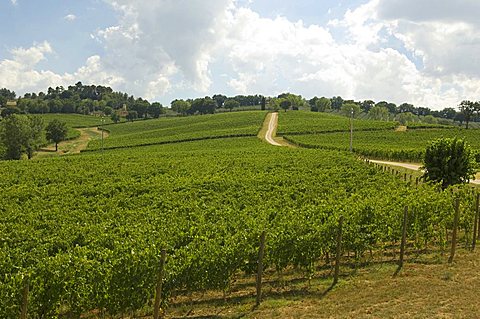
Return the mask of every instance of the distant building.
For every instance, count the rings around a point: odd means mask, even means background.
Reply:
[[[6,105],[7,109],[9,107],[17,107],[17,102],[15,101],[7,101]]]
[[[123,104],[122,109],[121,107],[118,111],[117,109],[117,114],[121,117],[126,117],[128,114],[127,105],[125,104]]]

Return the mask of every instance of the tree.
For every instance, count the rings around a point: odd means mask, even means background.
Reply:
[[[129,111],[126,117],[127,121],[133,122],[134,120],[138,118],[138,114],[137,111]]]
[[[266,98],[263,96],[262,95],[261,102],[261,109],[263,112],[266,108]]]
[[[224,103],[224,108],[229,110],[232,111],[232,109],[240,107],[240,103],[237,101],[233,99],[226,99]]]
[[[288,109],[292,106],[292,102],[290,100],[283,98],[281,98],[280,101],[280,106],[286,113]]]
[[[409,125],[407,124],[415,121],[415,115],[410,112],[405,112],[403,113],[399,113],[396,117],[397,121],[399,121],[401,125]]]
[[[26,149],[26,146],[28,141],[30,128],[29,125],[30,124],[27,117],[13,114],[13,115],[8,116],[1,122],[0,131],[0,138],[5,152],[3,157],[8,160],[19,160]]]
[[[345,103],[347,104],[343,104],[340,110],[341,114],[342,114],[349,117],[352,116],[352,110],[353,112],[353,117],[355,118],[359,115],[361,111],[360,106],[356,105],[358,104],[350,103]]]
[[[107,106],[104,108],[104,112],[106,116],[111,116],[113,112],[113,108],[112,108],[108,106]]]
[[[193,114],[197,113],[202,114],[214,114],[217,107],[217,105],[215,101],[209,97],[204,97],[206,98],[198,98],[194,100],[191,104],[191,108],[189,109],[188,113]]]
[[[454,119],[457,113],[455,109],[453,108],[444,108],[441,112],[441,117],[447,119]]]
[[[361,102],[360,106],[363,112],[368,113],[375,105],[374,101],[370,100],[366,100],[362,102]],[[387,109],[388,111],[388,108]]]
[[[55,142],[55,151],[58,151],[58,143],[66,139],[67,134],[68,130],[65,122],[61,122],[61,121],[54,119],[56,120],[53,120],[47,125],[46,130],[46,138],[51,141]]]
[[[424,123],[433,124],[438,124],[438,119],[431,115],[428,115],[424,116],[422,120]]]
[[[415,107],[411,104],[408,103],[404,103],[398,106],[398,113],[404,113],[409,112],[413,114],[415,110]]]
[[[113,112],[110,117],[112,121],[116,124],[120,121],[120,116],[117,112]]]
[[[227,99],[227,97],[225,95],[217,94],[212,96],[213,100],[217,103],[218,108],[221,108],[225,106],[224,104]]]
[[[171,109],[174,111],[183,115],[186,115],[190,109],[191,107],[191,106],[190,102],[182,100],[175,100],[171,102]]]
[[[381,101],[375,104],[377,106],[385,107],[388,109],[389,113],[395,114],[398,112],[396,111],[401,112],[401,107],[396,108],[398,107],[393,103],[390,103],[385,101]]]
[[[331,100],[331,105],[333,110],[340,110],[344,103],[344,100],[339,96],[337,97],[333,97]]]
[[[25,133],[27,134],[27,138],[25,142],[25,148],[28,159],[32,158],[35,151],[37,151],[44,142],[44,136],[43,132],[44,128],[44,123],[42,118],[38,116],[28,116],[29,126],[29,130]]]
[[[476,108],[476,104],[474,102],[466,100],[465,100],[460,103],[459,108],[461,112],[464,116],[463,118],[466,124],[466,129],[470,128],[469,127],[469,123],[473,114],[474,114]]]
[[[386,121],[389,120],[390,114],[387,108],[385,107],[376,105],[371,108],[368,113],[368,117],[371,119],[376,120]]]
[[[155,102],[148,106],[147,110],[147,114],[153,118],[159,118],[161,114],[164,114],[165,112],[161,103],[157,102]]]
[[[463,183],[468,183],[471,178],[473,178],[476,172],[475,167],[476,164],[473,151],[470,147],[464,140],[455,138],[442,138],[433,141],[427,146],[425,154],[424,163],[425,172],[424,176],[427,180],[441,183],[443,190],[451,185]]]
[[[329,110],[331,110],[332,106],[331,100],[327,98],[323,97],[320,97],[315,103],[315,107],[317,108],[318,112],[325,112]]]

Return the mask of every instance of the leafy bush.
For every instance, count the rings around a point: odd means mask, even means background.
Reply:
[[[467,183],[475,174],[475,164],[474,153],[465,140],[454,138],[442,138],[433,141],[427,146],[424,161],[424,166],[426,170],[425,177],[429,180],[441,183],[443,189],[455,184]]]

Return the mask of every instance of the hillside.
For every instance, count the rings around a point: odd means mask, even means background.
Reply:
[[[414,185],[358,159],[355,154],[334,150],[273,147],[255,137],[263,123],[265,112],[242,112],[223,114],[142,121],[107,126],[111,133],[104,152],[87,152],[77,155],[17,162],[0,162],[2,177],[0,181],[0,274],[0,318],[17,318],[26,276],[30,281],[28,309],[33,317],[77,317],[83,314],[115,315],[129,313],[139,316],[150,315],[162,247],[166,249],[167,259],[162,289],[164,306],[169,314],[183,316],[186,307],[204,316],[309,317],[322,311],[327,318],[331,307],[341,317],[362,314],[357,308],[364,305],[379,317],[392,315],[384,309],[373,305],[384,302],[381,289],[393,270],[391,264],[397,260],[404,206],[409,206],[407,265],[396,283],[417,288],[409,279],[415,273],[409,265],[414,258],[438,265],[440,275],[451,238],[454,197],[460,195],[460,243],[467,246],[471,243],[475,194],[469,187],[443,193],[430,184]],[[264,305],[250,313],[252,276],[256,269],[259,237],[264,231],[266,235],[265,259],[266,279]],[[323,293],[331,281],[331,271],[336,249],[336,234],[343,218],[343,264],[340,284],[322,298]],[[344,125],[344,118],[332,117],[329,128],[337,130]],[[428,284],[425,274],[433,269],[419,267],[419,284]],[[474,259],[457,256],[458,264],[469,268]],[[297,113],[304,118],[302,126],[317,126],[319,116],[312,117],[315,124],[309,123],[304,113]],[[335,307],[342,299],[355,297],[346,309]],[[223,292],[228,301],[223,307],[213,300]],[[372,287],[379,295],[361,295],[365,287]],[[397,296],[387,285],[384,291],[387,295]],[[365,123],[366,127],[379,127],[377,122]],[[223,308],[231,314],[218,314]],[[139,147],[149,142],[156,145]],[[192,296],[198,299],[193,307]],[[304,289],[310,280],[311,288]],[[286,282],[276,286],[275,281]]]
[[[138,121],[106,126],[105,128],[110,134],[110,138],[104,141],[104,146],[106,149],[159,144],[171,142],[185,141],[212,138],[248,136],[255,136],[261,127],[266,114],[266,112],[258,111],[252,112],[240,112],[211,115],[181,117],[165,118],[142,121]],[[89,150],[97,150],[101,148],[101,141],[96,141],[89,145]]]

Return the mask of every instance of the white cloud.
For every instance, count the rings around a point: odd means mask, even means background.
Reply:
[[[409,102],[419,106],[438,108],[457,105],[462,99],[478,99],[480,95],[480,36],[478,29],[480,24],[473,13],[480,6],[476,0],[459,0],[455,6],[449,3],[438,4],[433,0],[372,0],[356,8],[347,10],[344,16],[324,26],[312,25],[291,21],[284,17],[266,18],[236,0],[149,0],[145,1],[123,0],[104,0],[116,10],[119,18],[117,23],[92,35],[104,48],[104,54],[91,56],[74,74],[58,74],[48,71],[37,71],[38,63],[54,50],[45,42],[28,49],[11,50],[12,58],[0,62],[0,85],[20,90],[46,89],[49,85],[71,84],[75,81],[103,84],[151,99],[168,94],[173,96],[180,91],[199,95],[216,93],[217,88],[229,88],[228,94],[244,93],[274,95],[287,91],[301,94],[307,97],[340,95],[344,98],[386,100],[398,103]],[[427,4],[433,9],[427,12],[421,8]]]
[[[201,0],[180,1],[168,0],[157,1],[107,0],[122,16],[118,24],[99,32],[98,38],[105,46],[107,53],[105,57],[105,62],[108,68],[120,71],[124,76],[138,81],[140,87],[150,87],[160,79],[163,85],[157,89],[161,92],[170,87],[168,78],[179,73],[199,92],[206,92],[211,84],[211,77],[209,67],[212,61],[212,53],[218,41],[222,36],[222,29],[227,8],[232,5],[232,0],[214,0],[206,2]]]
[[[65,16],[64,19],[64,20],[69,21],[75,21],[77,17],[73,14],[69,14]]]
[[[58,74],[51,71],[37,70],[39,62],[47,59],[47,55],[54,52],[48,41],[35,45],[27,49],[21,48],[16,48],[11,51],[12,58],[0,61],[0,87],[7,87],[23,93],[28,92],[33,92],[44,91],[50,86],[54,87],[61,85],[66,86],[78,81],[108,85],[115,87],[123,85],[125,80],[114,74],[108,73],[104,70],[99,56],[93,56],[88,58],[85,65],[72,74],[68,73]]]
[[[17,5],[17,0],[10,0],[13,5]]]

